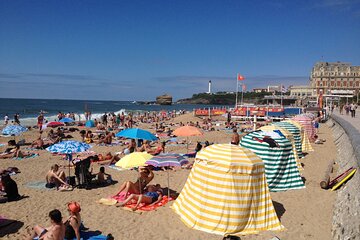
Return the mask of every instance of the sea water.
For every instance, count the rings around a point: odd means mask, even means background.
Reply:
[[[2,126],[2,120],[7,113],[9,117],[13,121],[14,114],[18,113],[20,116],[20,121],[22,125],[27,126],[33,125],[36,123],[36,119],[40,112],[43,111],[47,121],[56,121],[58,112],[69,113],[67,112],[72,112],[76,114],[76,120],[85,120],[84,111],[90,111],[92,115],[92,119],[98,119],[105,113],[109,113],[109,112],[117,114],[123,112],[125,113],[137,111],[173,111],[186,110],[191,111],[198,108],[228,107],[230,106],[208,105],[186,104],[160,105],[149,105],[128,101],[112,101],[90,100],[66,100],[44,99],[16,99],[0,98],[0,123]]]

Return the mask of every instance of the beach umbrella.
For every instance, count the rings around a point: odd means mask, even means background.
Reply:
[[[46,150],[53,153],[66,154],[68,155],[69,165],[69,178],[70,176],[70,162],[72,159],[72,154],[75,153],[82,152],[86,151],[92,147],[91,145],[84,143],[76,141],[63,141],[48,147]]]
[[[196,127],[190,126],[183,126],[174,130],[173,133],[176,136],[180,136],[187,137],[187,153],[188,151],[188,137],[191,136],[200,136],[204,134]]]
[[[145,162],[147,165],[151,165],[157,167],[172,167],[181,166],[188,163],[189,162],[186,158],[179,154],[173,153],[163,153],[156,156],[153,156],[152,158]],[[168,198],[170,198],[170,187],[169,174],[169,170],[167,170],[168,176]]]
[[[115,166],[125,168],[131,168],[144,166],[146,165],[145,162],[153,157],[153,155],[149,154],[146,152],[134,152],[130,154],[129,154],[122,158],[117,162],[116,162]],[[140,194],[142,190],[141,187],[141,183],[139,186]]]
[[[260,130],[245,135],[240,142],[240,146],[244,147],[250,150],[260,157],[263,161],[265,166],[265,174],[270,191],[276,192],[277,191],[284,191],[292,189],[301,189],[305,187],[299,172],[299,168],[295,158],[293,146],[291,142],[285,137],[280,135],[275,132],[267,132]]]
[[[275,211],[267,184],[264,172],[264,164],[262,160],[251,151],[238,145],[226,144],[213,144],[199,151],[196,158],[188,178],[182,190],[172,206],[172,208],[180,217],[184,224],[190,228],[224,236],[239,234],[253,234],[262,231],[272,230],[272,231],[284,229],[279,220]]]
[[[71,118],[61,118],[63,119],[59,120],[59,122],[66,123],[70,123],[75,121]]]
[[[159,139],[155,136],[155,135],[148,131],[142,129],[136,128],[130,128],[121,131],[115,134],[116,137],[121,137],[133,139],[140,139],[154,141]]]
[[[50,127],[55,128],[55,127],[64,126],[64,123],[55,121],[51,122],[50,122],[46,124],[46,127]]]
[[[93,120],[88,120],[87,122],[86,120],[85,126],[89,128],[94,127],[95,127],[95,124]]]
[[[91,148],[91,145],[84,143],[76,141],[63,141],[46,148],[47,151],[55,153],[64,154],[70,154],[87,151],[87,150]]]
[[[196,127],[190,126],[182,126],[173,131],[173,134],[177,136],[183,136],[187,137],[192,136],[199,136],[204,134]]]
[[[21,134],[23,132],[28,131],[28,129],[22,126],[18,125],[8,125],[10,126],[6,126],[2,131],[3,136],[4,135],[8,135],[10,136],[12,135],[17,136]]]
[[[147,165],[145,163],[145,162],[153,157],[153,155],[149,154],[146,152],[134,152],[127,155],[122,158],[117,162],[116,162],[115,166],[125,168],[131,168],[143,166]]]
[[[293,120],[287,120],[283,122],[285,122],[289,123],[293,125],[299,129],[300,131],[302,146],[302,150],[303,152],[307,152],[314,151],[309,140],[309,138],[306,131],[305,131],[303,126],[298,122]]]

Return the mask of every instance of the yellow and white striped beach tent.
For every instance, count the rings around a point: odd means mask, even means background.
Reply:
[[[307,133],[301,124],[296,121],[292,120],[287,120],[284,122],[288,122],[294,125],[295,126],[300,129],[302,141],[302,151],[307,153],[315,150],[312,147]]]
[[[226,144],[214,144],[204,149],[197,154],[195,162],[183,189],[178,197],[172,206],[173,210],[180,215],[181,220],[190,228],[224,236],[241,234],[241,235],[258,233],[259,231],[272,230],[284,230],[275,212],[268,188],[264,171],[264,163],[260,158],[248,149],[236,145]]]

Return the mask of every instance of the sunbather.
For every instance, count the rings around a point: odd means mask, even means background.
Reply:
[[[146,188],[146,192],[143,194],[132,194],[126,199],[122,202],[118,202],[120,203],[116,204],[117,207],[122,207],[132,200],[137,200],[137,201],[136,205],[131,209],[135,212],[140,204],[141,203],[145,203],[150,205],[154,205],[161,201],[162,199],[163,193],[161,188],[159,184],[155,185],[150,185]]]
[[[56,187],[58,189],[64,188],[68,188],[69,186],[65,181],[66,176],[65,175],[64,171],[60,170],[59,171],[59,166],[56,164],[54,164],[48,172],[46,176],[46,188],[54,188]]]
[[[65,221],[64,220],[65,230],[65,239],[72,239],[77,238],[75,239],[80,240],[80,232],[81,218],[80,213],[81,209],[79,203],[72,201],[74,202],[69,202],[67,205],[69,214],[70,214],[69,218]]]
[[[27,239],[30,240],[34,239],[35,237],[39,237],[39,239],[49,240],[52,239],[56,240],[60,240],[64,239],[65,235],[65,226],[62,221],[62,216],[60,211],[56,209],[53,210],[49,212],[49,216],[51,221],[51,226],[44,228],[38,225],[36,225],[33,229],[32,233],[30,235]]]
[[[149,182],[154,178],[154,174],[153,173],[149,168],[143,167],[144,168],[139,168],[140,176],[135,183],[134,183],[130,181],[124,182],[120,187],[120,189],[119,192],[115,195],[120,196],[127,197],[128,193],[133,194],[141,194]]]
[[[41,137],[41,135],[37,140],[33,141],[31,145],[31,148],[42,149],[44,146],[44,142]]]

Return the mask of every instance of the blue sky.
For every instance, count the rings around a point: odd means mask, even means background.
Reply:
[[[224,0],[220,1],[157,0],[131,1],[95,1],[63,0],[32,1],[0,0],[0,97],[76,99],[129,100],[154,100],[156,96],[166,93],[171,94],[176,99],[190,97],[194,93],[207,92],[207,82],[212,79],[213,91],[234,91],[236,86],[236,74],[240,73],[246,77],[245,83],[248,89],[282,83],[286,85],[294,84],[303,85],[308,83],[309,74],[314,63],[321,60],[351,62],[355,65],[360,65],[360,0],[327,0],[309,1],[305,0],[259,1]]]

